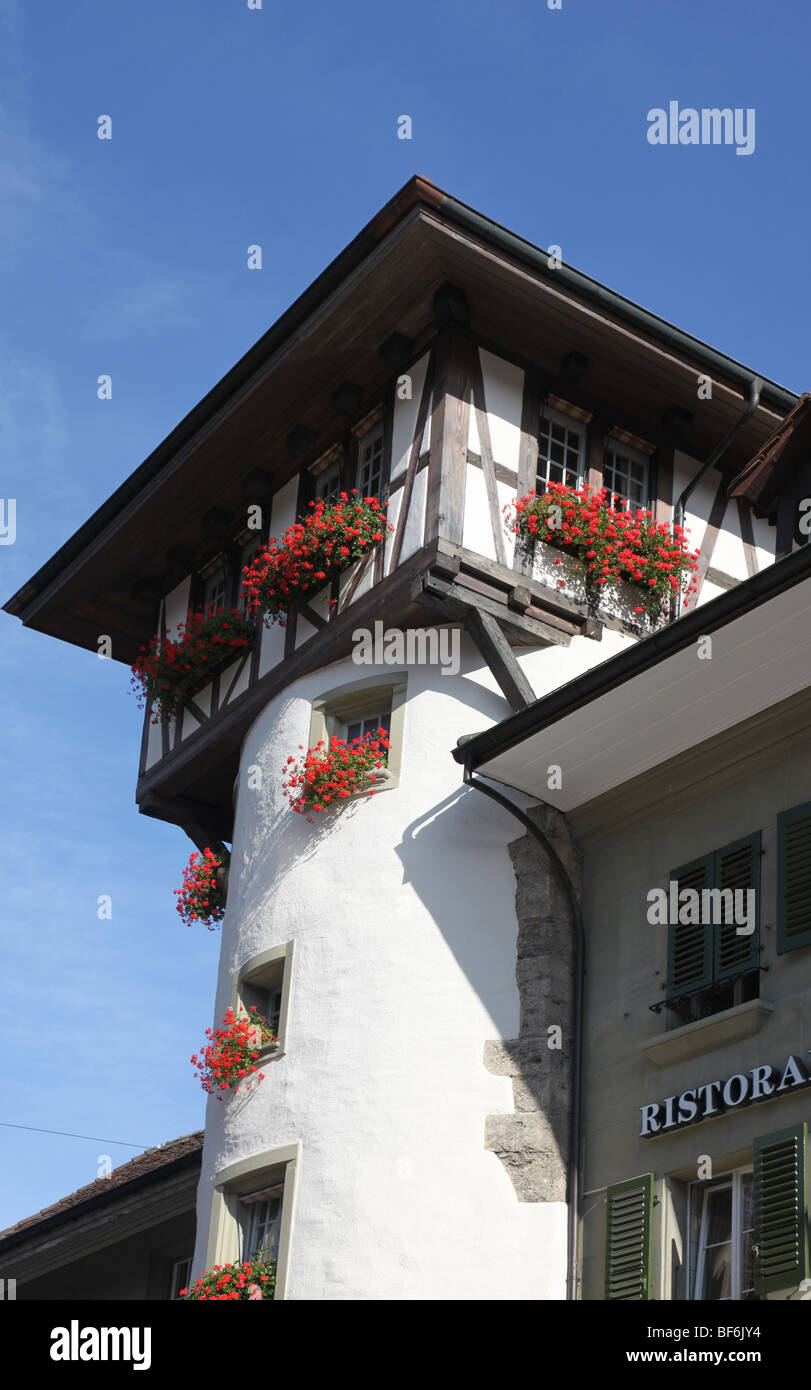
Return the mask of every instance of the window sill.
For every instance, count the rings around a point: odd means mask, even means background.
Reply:
[[[774,1006],[766,1000],[758,998],[658,1035],[639,1044],[639,1049],[656,1067],[666,1067],[718,1049],[758,1033],[764,1019],[773,1012]]]

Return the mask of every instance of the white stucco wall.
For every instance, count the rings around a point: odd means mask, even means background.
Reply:
[[[270,704],[255,722],[244,745],[216,1009],[218,1021],[231,1000],[232,972],[251,956],[292,939],[296,942],[285,1055],[265,1065],[266,1079],[246,1101],[210,1102],[198,1214],[197,1275],[205,1258],[212,1173],[233,1162],[298,1140],[302,1146],[286,1297],[294,1299],[553,1299],[565,1296],[566,1205],[519,1202],[500,1159],[483,1147],[486,1116],[513,1111],[512,1083],[485,1070],[481,1054],[488,1039],[517,1037],[515,881],[506,847],[521,831],[513,819],[461,784],[461,770],[449,755],[458,735],[485,727],[508,711],[475,650],[464,639],[462,672],[447,678],[431,667],[409,668],[401,786],[308,822],[290,811],[280,785],[286,757],[308,741],[312,700],[324,691],[375,672],[346,660],[300,680]],[[571,654],[551,648],[525,659],[540,687],[559,684]],[[247,768],[263,769],[262,791],[247,788]],[[582,640],[577,645],[600,657],[600,645]]]

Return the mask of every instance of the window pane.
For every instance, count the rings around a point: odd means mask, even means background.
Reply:
[[[707,1250],[705,1256],[703,1286],[700,1298],[709,1301],[717,1301],[731,1298],[731,1241],[714,1246]]]
[[[706,1195],[706,1200],[708,1204],[708,1216],[705,1240],[708,1247],[731,1239],[732,1229],[732,1190],[730,1186],[725,1188],[709,1191]]]

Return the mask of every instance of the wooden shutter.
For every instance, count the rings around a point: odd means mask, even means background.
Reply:
[[[811,944],[811,802],[778,814],[777,824],[777,952],[782,953]]]
[[[760,1295],[779,1289],[795,1287],[808,1276],[807,1189],[806,1168],[807,1123],[754,1139],[754,1214],[755,1292]]]
[[[713,953],[713,932],[700,925],[671,923],[668,932],[667,998],[696,991],[709,985],[712,981]],[[679,892],[687,887],[699,891],[713,885],[713,855],[708,855],[670,873],[670,880],[678,883]]]
[[[756,969],[759,964],[759,917],[761,832],[757,832],[726,847],[715,854],[714,885],[721,889],[753,889],[755,893],[755,927],[750,935],[738,934],[736,923],[719,922],[714,929],[715,947],[714,980],[722,980],[747,969]]]
[[[647,1174],[609,1187],[607,1191],[607,1215],[605,1281],[605,1295],[607,1300],[641,1301],[651,1299],[651,1230],[653,1206],[654,1174]]]

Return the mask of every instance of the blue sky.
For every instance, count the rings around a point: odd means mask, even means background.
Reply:
[[[410,175],[418,172],[532,241],[562,246],[563,259],[795,391],[810,387],[807,147],[811,122],[807,58],[810,19],[805,0],[657,0],[564,0],[559,12],[539,0],[316,4],[247,6],[247,0],[143,0],[139,5],[0,1],[0,495],[17,499],[17,540],[0,548],[0,590],[4,602],[122,481]],[[5,986],[0,996],[5,1122],[152,1145],[202,1126],[205,1106],[188,1061],[211,1020],[219,937],[181,927],[172,895],[191,847],[179,829],[137,816],[134,795],[141,722],[126,669],[32,632],[0,614],[0,802],[6,859],[2,919]],[[93,1180],[101,1153],[120,1164],[137,1149],[6,1128],[0,1131],[0,1229]],[[756,149],[749,157],[729,147],[655,147],[646,142],[647,112],[674,99],[684,106],[756,109]],[[102,372],[113,376],[113,400],[98,401],[95,381]],[[246,269],[247,246],[263,246],[263,271]],[[398,140],[395,124],[402,113],[412,116],[413,139]],[[96,918],[98,895],[112,896],[112,921]],[[112,116],[113,140],[95,136],[100,114]]]

